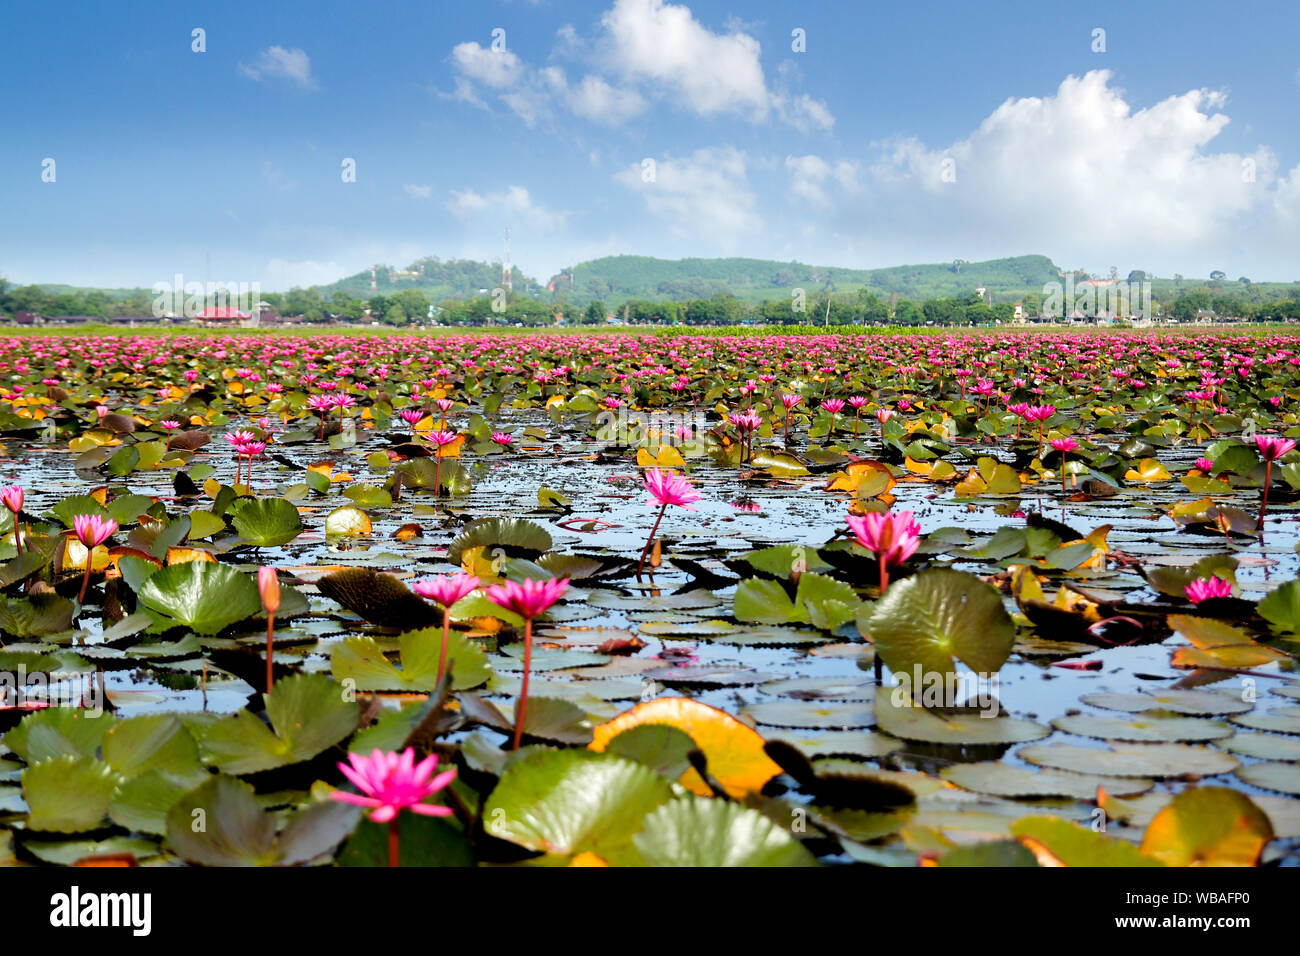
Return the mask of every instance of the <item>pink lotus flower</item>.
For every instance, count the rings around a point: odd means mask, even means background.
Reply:
[[[458,437],[458,433],[447,430],[431,431],[427,437],[432,442],[440,448],[455,442]]]
[[[1284,456],[1296,447],[1296,441],[1269,435],[1255,435],[1255,441],[1258,452],[1262,460],[1266,462],[1272,462]]]
[[[526,579],[522,582],[507,581],[502,584],[488,588],[485,593],[490,601],[521,616],[530,621],[544,612],[557,601],[569,587],[569,578],[540,580]]]
[[[486,591],[487,597],[494,603],[524,617],[525,623],[523,673],[519,698],[516,707],[515,722],[512,749],[519,749],[526,720],[526,711],[531,669],[531,658],[533,642],[533,619],[542,613],[557,601],[569,587],[569,578],[540,580],[527,579],[521,583],[507,581]]]
[[[512,435],[502,432],[493,432],[491,436],[491,441],[496,444],[502,446],[509,446],[514,440]]]
[[[448,806],[424,802],[431,796],[445,788],[455,779],[457,772],[454,767],[434,776],[439,757],[433,753],[418,764],[414,763],[415,749],[409,746],[399,754],[375,749],[369,757],[353,753],[348,755],[349,763],[339,762],[338,769],[363,793],[359,795],[336,789],[330,796],[334,800],[372,809],[370,820],[380,823],[392,822],[404,808],[424,816],[447,817],[454,813]]]
[[[678,505],[693,511],[698,510],[690,506],[701,498],[687,478],[669,470],[653,468],[647,470],[644,477],[644,485],[653,497],[646,502],[650,504],[658,504],[664,507],[670,505]]]
[[[443,607],[443,639],[440,647],[436,683],[441,683],[445,674],[450,634],[451,616],[449,612],[451,607],[480,586],[481,580],[477,576],[458,572],[458,573],[425,579],[415,583],[413,590],[419,595]]]
[[[445,608],[449,608],[480,586],[481,581],[479,577],[465,573],[454,573],[421,580],[415,583],[412,589],[419,595]]]
[[[1067,437],[1051,440],[1050,444],[1052,448],[1062,453],[1074,451],[1079,447],[1078,443],[1072,438]]]
[[[1263,530],[1269,490],[1271,483],[1271,469],[1273,462],[1290,452],[1297,446],[1295,441],[1276,436],[1262,435],[1255,435],[1255,441],[1259,455],[1266,465],[1266,474],[1261,499],[1261,507],[1257,522],[1257,530]]]
[[[118,524],[115,520],[95,515],[76,515],[73,520],[74,532],[77,538],[87,550],[85,565],[85,572],[78,599],[79,604],[84,603],[93,567],[93,549],[108,539],[118,528]]]
[[[399,417],[412,428],[424,417],[424,413],[418,409],[406,409],[399,412]]]
[[[95,515],[75,515],[73,521],[75,534],[78,539],[87,549],[91,549],[101,544],[114,534],[119,526],[115,520]]]
[[[1029,406],[1026,410],[1024,417],[1030,421],[1044,422],[1052,417],[1056,412],[1055,406],[1048,405],[1042,406]]]
[[[843,409],[846,403],[841,399],[833,398],[822,401],[821,407],[834,414],[839,414]]]
[[[1210,599],[1231,597],[1233,587],[1231,582],[1216,576],[1208,578],[1199,578],[1184,587],[1189,600],[1194,604]]]
[[[802,396],[786,393],[781,396],[782,403],[787,410],[793,409],[802,402]]]
[[[882,407],[876,411],[875,416],[882,425],[888,422],[895,414],[892,410]]]
[[[22,553],[22,544],[18,519],[24,503],[24,490],[20,485],[5,487],[0,493],[0,500],[6,509],[10,511],[13,517],[14,535],[15,546],[18,553]]]
[[[160,427],[168,431],[179,429],[181,427],[181,423],[176,420],[169,419],[167,420],[163,420],[159,422]]]
[[[914,554],[920,544],[920,527],[912,511],[871,513],[860,516],[851,514],[846,518],[858,544],[876,555],[880,574],[880,590],[883,594],[888,585],[888,568],[902,564]]]
[[[855,409],[859,410],[867,404],[869,400],[863,396],[852,396],[847,400],[847,404]]]
[[[1193,464],[1195,468],[1207,474],[1212,472],[1214,465],[1213,461],[1205,457],[1201,457],[1196,459]]]

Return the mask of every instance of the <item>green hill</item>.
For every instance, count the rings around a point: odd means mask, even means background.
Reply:
[[[663,260],[650,257],[623,255],[584,262],[551,278],[549,286],[572,301],[583,302],[598,298],[612,307],[630,299],[675,299],[708,298],[725,292],[749,302],[790,298],[793,288],[804,288],[808,294],[825,291],[845,292],[865,288],[884,298],[892,295],[915,300],[969,295],[976,287],[984,287],[996,298],[1018,297],[1028,291],[1040,291],[1044,283],[1059,279],[1059,270],[1047,256],[1032,255],[978,262],[910,265],[871,270],[815,266],[797,262],[741,258]]]
[[[387,295],[412,289],[424,292],[433,300],[479,295],[481,290],[489,290],[502,285],[502,264],[460,259],[441,260],[437,257],[423,257],[401,270],[388,266],[376,266],[374,272],[376,292]],[[335,291],[341,290],[362,298],[371,296],[371,270],[367,269],[328,285],[318,287],[326,298]],[[516,267],[512,269],[512,286],[516,292],[537,293],[542,291],[540,284]]]

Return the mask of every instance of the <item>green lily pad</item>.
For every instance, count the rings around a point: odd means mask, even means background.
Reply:
[[[277,547],[293,540],[305,530],[297,508],[284,498],[262,498],[247,502],[234,513],[232,523],[236,531],[245,542],[255,547]]]
[[[277,681],[266,703],[270,727],[246,709],[212,724],[200,740],[205,759],[225,773],[246,774],[308,760],[344,739],[356,729],[360,710],[355,701],[346,699],[346,689],[325,675],[301,673]]]
[[[651,866],[726,866],[761,867],[817,866],[817,860],[790,832],[757,811],[729,802],[689,795],[667,802],[646,817],[642,828],[633,841],[644,863]]]
[[[894,703],[894,693],[879,693],[874,700],[878,729],[897,738],[958,745],[1023,743],[1040,739],[1051,733],[1050,728],[1033,721],[1003,716],[986,717],[977,711],[965,711],[950,715],[932,711],[919,706]]]
[[[578,750],[536,752],[508,767],[482,809],[483,826],[489,834],[536,851],[571,856],[588,851],[611,863],[623,862],[633,855],[632,842],[649,814],[672,797],[671,783],[638,762],[611,755]]]
[[[137,592],[142,605],[201,634],[215,634],[228,626],[257,614],[261,609],[261,601],[255,584],[251,578],[226,565],[210,562],[189,562],[162,568],[151,574]]]
[[[1231,736],[1233,731],[1225,725],[1197,718],[1153,718],[1142,720],[1125,720],[1121,718],[1078,714],[1059,717],[1052,721],[1053,726],[1063,732],[1100,739],[1134,742],[1204,742]]]
[[[1137,795],[1152,789],[1154,782],[1145,778],[1109,779],[1068,772],[1048,772],[1024,769],[997,762],[983,762],[970,764],[955,764],[940,771],[940,776],[965,789],[989,795],[1014,798],[1035,797],[1064,797],[1090,801],[1096,799],[1097,786],[1104,786],[1109,794],[1120,797]]]
[[[1237,777],[1247,783],[1264,789],[1300,797],[1300,764],[1281,762],[1266,762],[1240,767],[1234,772]]]
[[[432,627],[404,633],[399,637],[401,668],[388,660],[376,642],[368,636],[350,636],[334,646],[331,656],[331,674],[340,682],[351,681],[355,691],[411,691],[430,692],[436,688],[438,663],[443,637],[441,628]],[[448,646],[447,662],[452,672],[453,690],[464,690],[480,685],[492,677],[492,667],[482,649],[454,630]]]
[[[63,755],[40,761],[30,766],[22,775],[23,796],[30,808],[27,825],[30,830],[57,832],[82,832],[95,829],[102,825],[107,815],[110,802],[121,781],[121,777],[103,762],[84,756]]]
[[[1015,628],[996,589],[972,575],[945,568],[929,569],[891,585],[865,622],[865,635],[873,639],[877,652],[891,671],[909,681],[919,667],[921,675],[955,673],[955,660],[959,660],[978,673],[995,674],[1007,660],[1015,640]]]
[[[303,864],[330,853],[352,833],[360,819],[361,809],[335,800],[313,804],[291,815],[284,828],[277,833],[277,815],[260,807],[250,785],[230,777],[218,776],[189,793],[176,803],[167,815],[167,842],[185,861],[206,866],[290,866]]]
[[[1097,832],[1088,827],[1055,817],[1040,816],[1022,819],[1013,824],[1012,830],[1017,836],[1030,838],[1041,844],[1064,865],[1078,867],[1158,867],[1163,865],[1160,861],[1144,854],[1136,847],[1126,841]]]
[[[1209,748],[1176,744],[1138,743],[1131,744],[1111,743],[1107,749],[1060,743],[1023,746],[1016,754],[1028,763],[1053,769],[1120,777],[1150,777],[1160,779],[1187,776],[1208,776],[1230,772],[1240,764],[1229,754]]]
[[[1134,713],[1157,709],[1190,715],[1221,715],[1248,712],[1254,705],[1226,692],[1209,690],[1166,690],[1140,694],[1099,693],[1083,695],[1081,701],[1092,706]]]

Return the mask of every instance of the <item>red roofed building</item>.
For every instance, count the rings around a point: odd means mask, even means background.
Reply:
[[[202,321],[216,321],[220,322],[241,321],[251,318],[251,314],[232,307],[221,307],[209,306],[197,314],[195,318]]]

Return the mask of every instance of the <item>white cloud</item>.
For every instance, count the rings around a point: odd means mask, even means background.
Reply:
[[[642,165],[638,164],[622,169],[615,177],[616,181],[639,192],[650,212],[670,222],[676,235],[686,238],[712,238],[729,244],[762,230],[762,221],[756,209],[756,198],[747,180],[747,154],[730,147],[698,149],[690,157],[662,159],[656,162],[653,181],[644,181]]]
[[[576,57],[594,68],[573,85],[558,66],[534,68],[509,50],[495,51],[469,41],[453,47],[454,93],[443,95],[489,109],[480,90],[489,89],[530,127],[551,118],[557,108],[605,126],[617,126],[648,111],[651,101],[666,103],[681,111],[705,117],[734,114],[758,123],[772,115],[804,132],[832,130],[835,120],[825,101],[788,89],[797,72],[788,61],[782,64],[776,88],[769,88],[760,60],[761,47],[741,21],[730,19],[725,32],[713,32],[697,20],[688,7],[657,0],[617,0],[603,15],[596,36],[585,41],[570,24],[558,28],[551,57]]]
[[[498,51],[482,47],[476,42],[464,42],[454,47],[451,56],[454,67],[464,77],[496,89],[502,89],[515,85],[523,75],[524,67],[518,56],[507,48]]]
[[[632,80],[654,83],[686,110],[707,116],[734,111],[760,120],[767,115],[769,95],[759,59],[760,43],[744,32],[713,33],[696,20],[688,7],[655,0],[618,0],[600,21],[607,34],[608,50],[605,58],[608,66]]]
[[[402,189],[411,197],[416,199],[427,200],[432,198],[432,186],[428,185],[404,184]]]
[[[276,44],[259,53],[251,64],[238,63],[238,70],[244,75],[258,82],[265,77],[273,77],[286,79],[305,89],[315,89],[317,85],[311,73],[310,57],[300,48],[287,49]]]
[[[832,182],[846,192],[855,192],[859,189],[858,178],[860,167],[856,162],[841,160],[832,165],[817,155],[810,155],[800,157],[788,156],[785,161],[785,167],[790,172],[791,182],[790,190],[793,195],[806,199],[818,206],[828,206],[831,201],[824,188]]]
[[[467,222],[489,217],[507,222],[520,223],[536,233],[549,233],[563,229],[569,213],[553,211],[534,201],[526,187],[512,185],[501,191],[485,194],[479,193],[471,189],[451,191],[451,199],[445,203],[446,208],[458,219]]]
[[[1067,237],[1076,247],[1143,249],[1207,244],[1259,202],[1262,183],[1273,179],[1276,163],[1271,153],[1262,149],[1251,155],[1207,152],[1205,148],[1228,124],[1222,93],[1196,89],[1136,111],[1111,84],[1109,71],[1092,71],[1082,77],[1067,76],[1053,96],[1006,100],[969,136],[941,150],[930,150],[916,140],[895,141],[871,169],[878,184],[892,187],[880,203],[899,212],[895,226],[928,232],[948,227],[975,235],[1014,232],[1021,248],[1058,248]],[[1245,159],[1255,164],[1255,182],[1242,176]]]
[[[620,88],[612,85],[602,78],[594,74],[588,74],[575,86],[570,86],[563,70],[558,67],[548,67],[538,72],[539,76],[549,89],[568,106],[573,113],[603,125],[616,126],[644,112],[648,107],[646,100],[634,90]]]

